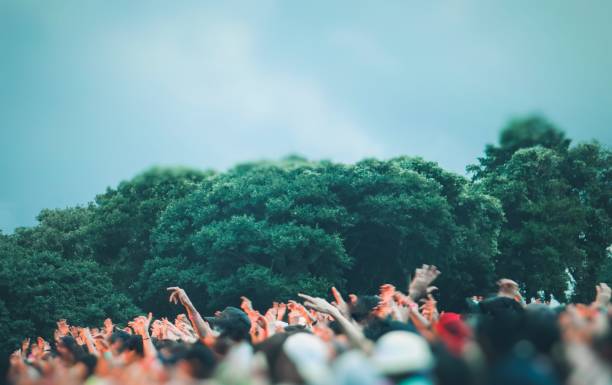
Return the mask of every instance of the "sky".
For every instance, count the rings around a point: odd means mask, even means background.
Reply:
[[[385,159],[400,155],[421,156],[460,174],[483,153],[485,144],[497,142],[499,131],[510,119],[534,113],[544,115],[576,141],[596,139],[609,147],[612,139],[612,0],[418,1],[279,1],[55,0],[0,0],[0,230],[9,234],[18,226],[31,226],[42,208],[60,208],[91,202],[96,195],[154,165],[224,170],[240,162],[281,158],[289,154],[352,163],[369,156]]]

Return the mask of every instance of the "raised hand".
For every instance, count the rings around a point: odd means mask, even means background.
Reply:
[[[390,284],[384,284],[382,285],[381,285],[379,290],[381,302],[383,302],[387,303],[391,301],[393,297],[396,290],[394,286]]]
[[[23,340],[21,344],[21,350],[22,355],[26,356],[28,351],[30,347],[30,338],[28,337]]]
[[[350,310],[349,306],[345,301],[339,291],[334,287],[333,288],[332,286],[331,291],[335,301],[331,303],[346,317],[350,317]]]
[[[520,292],[518,283],[510,279],[503,278],[496,282],[499,288],[498,292],[498,296],[500,296],[514,299],[520,303],[524,303],[524,300]]]
[[[427,292],[427,289],[431,284],[441,273],[436,266],[424,264],[422,267],[415,270],[415,274],[409,286],[409,295],[415,302],[426,296]]]
[[[79,340],[79,328],[75,326],[69,326],[69,332],[72,337],[78,340]]]
[[[66,320],[67,319],[60,319],[57,323],[58,328],[56,329],[59,331],[60,337],[67,336],[69,333],[69,326]]]
[[[273,307],[269,308],[265,313],[264,316],[270,324],[277,320],[278,308],[278,304],[277,302],[273,302]]]
[[[308,325],[312,325],[316,318],[301,304],[291,300],[288,304],[292,307],[292,311],[295,311],[300,317],[304,318],[306,322]]]
[[[189,298],[184,290],[179,287],[170,287],[166,289],[171,292],[169,299],[169,301],[178,304],[179,301],[184,307],[185,307],[189,309],[195,309]]]
[[[610,303],[612,295],[612,289],[605,283],[601,283],[598,285],[596,285],[596,296],[595,303],[598,307],[606,309]]]
[[[332,315],[330,316],[335,317],[340,311],[326,300],[318,297],[314,297],[301,293],[297,295],[305,300],[304,305],[309,308],[322,313]]]
[[[242,310],[246,313],[251,322],[251,324],[255,323],[261,315],[259,312],[253,309],[251,301],[246,297],[242,295],[241,300],[241,304],[240,306]]]
[[[283,319],[287,309],[287,305],[284,303],[280,303],[278,306],[277,315],[277,319],[278,321],[282,321]]]
[[[132,321],[128,322],[128,326],[132,328],[133,329],[135,334],[143,336],[145,333],[145,323],[144,316],[138,316]]]
[[[241,296],[240,299],[241,299],[241,303],[240,308],[246,313],[253,312],[254,310],[252,306],[252,302],[245,296]]]
[[[421,311],[424,318],[428,321],[430,325],[436,322],[439,318],[439,314],[437,308],[437,302],[431,294],[429,294],[427,299],[421,307]]]
[[[109,336],[113,333],[114,327],[114,325],[111,319],[110,318],[106,318],[104,321],[104,335],[105,333],[108,337]]]
[[[156,320],[152,322],[151,327],[151,336],[157,339],[161,340],[165,339],[162,331],[163,325],[161,320]]]

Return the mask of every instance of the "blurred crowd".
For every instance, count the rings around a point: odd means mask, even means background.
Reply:
[[[263,312],[254,309],[249,299],[243,296],[239,307],[228,307],[210,317],[201,316],[184,290],[178,287],[168,288],[170,301],[184,308],[185,312],[172,320],[141,315],[121,328],[108,318],[100,327],[75,327],[65,320],[58,321],[53,341],[49,342],[40,337],[34,341],[24,340],[22,347],[10,356],[9,383],[18,385],[93,384],[124,385],[149,384],[211,384],[234,385],[298,384],[319,385],[464,385],[532,385],[612,385],[611,289],[604,283],[594,288],[594,301],[589,304],[561,304],[554,299],[547,301],[532,299],[527,304],[522,297],[517,283],[509,279],[499,280],[497,293],[484,297],[475,296],[466,300],[466,311],[460,314],[438,309],[434,281],[440,273],[435,266],[424,265],[417,269],[409,286],[405,292],[385,283],[375,295],[343,296],[335,288],[331,288],[332,301],[299,293],[300,302],[276,303]]]

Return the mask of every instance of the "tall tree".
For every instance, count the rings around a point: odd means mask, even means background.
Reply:
[[[607,249],[612,242],[610,205],[612,200],[610,151],[597,143],[582,144],[572,147],[562,131],[542,118],[532,117],[514,121],[501,132],[499,146],[487,145],[484,157],[479,159],[479,164],[468,166],[476,186],[483,192],[497,197],[502,203],[506,219],[499,240],[500,255],[496,262],[497,274],[514,277],[524,282],[530,295],[541,289],[562,297],[568,283],[568,271],[578,283],[575,289],[577,299],[586,300],[592,296],[592,288],[597,279],[597,273],[609,257]]]
[[[30,251],[18,245],[13,237],[0,235],[0,319],[2,323],[0,330],[0,349],[5,357],[9,352],[18,348],[20,340],[27,336],[34,337],[40,335],[51,338],[57,319],[66,318],[74,324],[85,325],[101,325],[105,317],[113,317],[115,321],[124,322],[139,311],[128,298],[116,290],[111,280],[95,261],[72,260],[64,259],[57,253],[46,251]]]
[[[155,258],[147,263],[139,281],[145,303],[158,307],[161,288],[176,279],[196,293],[196,300],[211,310],[223,303],[235,302],[241,293],[251,293],[255,302],[266,303],[274,299],[288,299],[301,289],[323,295],[332,284],[361,293],[376,292],[381,281],[405,286],[414,267],[421,262],[435,262],[448,273],[440,282],[446,300],[457,304],[462,302],[464,296],[485,288],[492,282],[493,272],[491,257],[497,252],[495,239],[501,223],[501,209],[497,201],[472,189],[465,178],[444,171],[433,163],[411,158],[399,158],[388,161],[367,160],[352,166],[293,158],[280,162],[241,165],[200,186],[198,190],[173,204],[163,213],[153,236]],[[155,287],[147,286],[153,280]]]
[[[155,226],[160,214],[168,205],[195,190],[202,181],[213,173],[183,168],[152,168],[128,181],[121,182],[116,189],[109,188],[105,193],[96,196],[94,208],[90,222],[87,227],[88,242],[92,250],[94,259],[106,268],[119,289],[127,292],[146,260],[150,258],[150,233]]]

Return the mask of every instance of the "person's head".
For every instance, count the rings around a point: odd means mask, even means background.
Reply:
[[[293,378],[297,378],[297,371],[293,365],[289,363],[292,367],[291,368],[283,367],[282,366],[287,364],[289,358],[280,356],[283,355],[283,345],[287,338],[293,333],[284,333],[272,334],[272,336],[255,346],[255,351],[264,354],[268,373],[271,383],[281,383]],[[287,368],[292,372],[286,375]]]
[[[158,352],[158,356],[161,362],[165,365],[170,365],[170,366],[175,364],[184,357],[189,347],[185,344],[180,342],[169,340],[154,340],[153,342]]]
[[[364,328],[364,334],[367,338],[371,340],[376,341],[381,337],[387,333],[394,331],[401,331],[416,332],[415,328],[410,324],[405,323],[387,318],[383,319],[375,317],[368,320]]]
[[[84,351],[81,346],[79,346],[75,339],[71,336],[65,336],[60,338],[56,345],[56,349],[59,357],[66,363],[74,363],[78,360],[84,355]]]
[[[477,331],[477,337],[485,353],[490,359],[494,359],[508,353],[520,338],[521,329],[524,322],[524,308],[512,298],[498,296],[483,301],[479,303],[481,314],[478,320]]]
[[[226,307],[223,311],[219,313],[214,317],[205,317],[205,320],[216,330],[220,333],[218,338],[229,340],[235,342],[250,341],[250,331],[251,323],[246,313],[240,309],[233,307]]]
[[[98,360],[96,356],[88,353],[83,355],[77,362],[77,365],[81,368],[82,372],[82,380],[84,381],[95,372],[96,367]]]
[[[350,305],[351,316],[356,322],[362,323],[369,319],[371,315],[373,309],[377,306],[380,301],[380,297],[373,295],[364,295],[357,298],[356,302]]]
[[[503,278],[497,281],[498,289],[498,296],[500,296],[514,299],[519,292],[519,287],[518,283],[510,279]]]
[[[121,354],[122,359],[125,364],[130,364],[137,361],[143,357],[144,353],[143,341],[141,335],[130,335],[130,338],[126,342],[124,346],[123,352]]]
[[[383,335],[376,343],[372,356],[372,362],[378,370],[393,382],[397,382],[410,377],[420,375],[428,375],[434,366],[434,358],[427,342],[424,338],[417,334],[405,331],[393,331]]]
[[[280,371],[284,381],[290,383],[314,385],[323,384],[331,378],[331,373],[328,366],[331,355],[329,347],[318,337],[312,334],[300,332],[288,336],[282,346],[282,353],[278,358],[277,367]]]
[[[215,370],[216,362],[213,352],[207,347],[200,343],[195,343],[187,349],[177,363],[177,367],[184,377],[198,380],[210,378]]]
[[[561,339],[561,333],[556,312],[548,306],[543,304],[533,304],[526,307],[525,312],[525,317],[523,331],[523,337],[531,343],[537,352],[544,354],[550,354],[553,348]]]
[[[435,328],[436,331],[441,341],[449,352],[457,356],[459,356],[463,351],[466,345],[472,337],[472,329],[461,319],[460,315],[456,313],[444,312],[440,316]]]
[[[110,337],[110,344],[109,348],[113,356],[119,356],[124,350],[127,343],[130,339],[131,335],[121,330],[119,330],[112,333]]]

